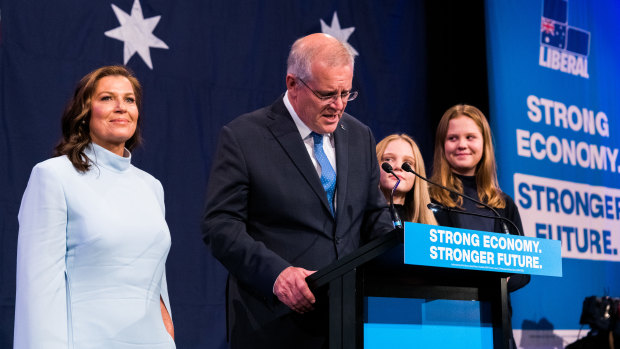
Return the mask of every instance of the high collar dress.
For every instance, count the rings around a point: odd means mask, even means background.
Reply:
[[[66,156],[57,157],[37,164],[32,171],[22,202],[18,217],[19,223],[14,340],[14,348],[64,348],[170,349],[176,346],[165,328],[160,308],[160,296],[170,313],[165,272],[165,263],[171,244],[170,234],[165,219],[163,191],[160,182],[147,173],[131,165],[131,154],[126,150],[123,158],[95,144],[91,144],[84,152],[93,163],[86,173],[77,172]]]

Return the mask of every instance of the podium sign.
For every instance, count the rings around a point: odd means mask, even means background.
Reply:
[[[404,236],[404,264],[487,271],[516,274],[526,274],[562,277],[561,241],[553,240],[465,229],[406,222]]]
[[[508,299],[507,276],[517,273],[562,276],[561,243],[557,241],[411,223],[405,223],[405,231],[397,229],[362,246],[352,253],[319,270],[306,278],[311,291],[326,286],[329,306],[329,349],[348,349],[398,347],[411,347],[454,348],[465,338],[475,338],[476,342],[469,342],[467,347],[509,349],[511,332]],[[462,306],[456,312],[455,302]],[[395,339],[403,340],[396,344]]]

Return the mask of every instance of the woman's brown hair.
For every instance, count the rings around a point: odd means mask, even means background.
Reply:
[[[78,172],[86,172],[90,167],[90,159],[85,155],[84,151],[91,142],[90,129],[90,123],[92,100],[93,95],[100,79],[109,76],[121,76],[127,78],[132,85],[137,107],[139,112],[141,111],[142,99],[142,89],[140,83],[134,75],[127,67],[119,65],[105,66],[97,69],[84,76],[77,85],[72,99],[68,103],[63,113],[61,121],[62,133],[62,137],[55,149],[54,156],[59,156],[66,155]],[[141,143],[141,129],[142,117],[138,118],[136,130],[132,137],[126,141],[125,146],[127,149],[132,150]]]
[[[482,157],[476,168],[475,175],[479,199],[483,202],[495,208],[505,208],[505,201],[498,183],[495,156],[490,126],[484,114],[475,106],[460,104],[452,107],[445,112],[440,121],[436,133],[433,167],[432,180],[452,189],[462,193],[463,187],[461,180],[453,173],[452,169],[445,156],[445,142],[450,120],[462,116],[471,118],[476,124],[481,132],[484,144]],[[454,198],[446,191],[438,187],[432,186],[429,191],[432,199],[448,207],[462,207],[463,198],[459,197]]]

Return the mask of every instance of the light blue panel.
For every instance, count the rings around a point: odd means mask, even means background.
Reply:
[[[424,323],[431,324],[449,326],[488,327],[492,326],[491,310],[489,302],[485,302],[461,300],[451,300],[435,299],[433,300],[427,300],[422,306]]]
[[[421,299],[399,298],[377,297],[365,297],[364,313],[364,322],[369,323],[402,324],[421,324],[423,317],[423,307],[427,300]]]
[[[474,349],[476,348],[493,349],[493,332],[491,327],[484,327],[478,328],[474,327],[443,325],[416,325],[394,324],[364,324],[364,349],[370,349],[401,348],[423,348],[444,349],[465,348]]]
[[[413,344],[420,348],[492,348],[493,334],[490,306],[487,302],[447,300],[433,300],[377,297],[366,297],[365,302],[364,348],[410,348]]]

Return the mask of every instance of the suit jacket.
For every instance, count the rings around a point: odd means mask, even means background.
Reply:
[[[326,195],[299,132],[280,97],[273,105],[236,118],[222,129],[208,184],[206,209],[203,222],[203,239],[210,247],[213,254],[230,272],[227,294],[229,335],[232,347],[315,348],[326,346],[327,317],[320,298],[317,302],[317,310],[304,315],[293,313],[273,295],[273,286],[277,277],[286,267],[293,266],[317,270],[357,249],[363,242],[390,231],[392,227],[385,199],[378,189],[379,171],[375,153],[375,141],[369,128],[345,113],[334,133],[337,171],[336,216],[331,216]]]

